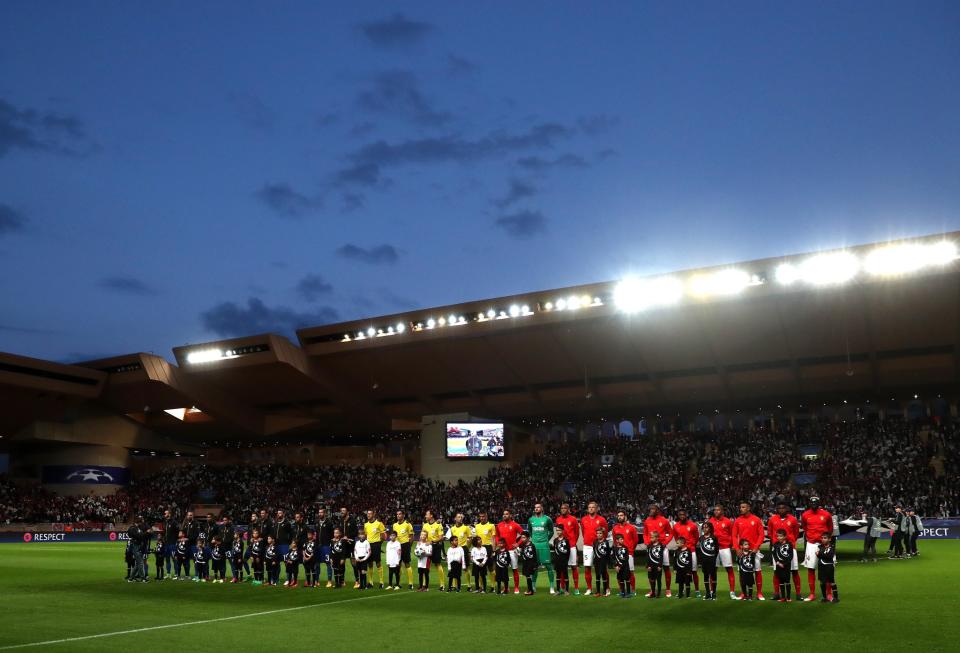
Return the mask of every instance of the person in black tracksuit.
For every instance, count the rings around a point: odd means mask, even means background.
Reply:
[[[340,588],[344,586],[345,572],[345,560],[350,557],[353,549],[353,541],[341,536],[339,528],[335,529],[332,541],[330,558],[333,569],[334,583],[334,588]]]
[[[229,550],[229,559],[233,583],[241,582],[243,579],[243,571],[245,563],[245,555],[243,538],[239,536],[235,536]]]
[[[498,538],[496,542],[496,549],[494,553],[496,589],[498,594],[509,594],[509,572],[511,564],[510,553],[505,548],[505,540]]]
[[[631,554],[624,542],[624,538],[622,534],[618,534],[615,539],[615,544],[613,557],[615,566],[617,570],[617,578],[620,598],[627,598],[630,593],[630,575],[629,562]]]
[[[266,543],[258,531],[254,530],[252,536],[248,549],[248,553],[250,557],[254,580],[253,583],[257,585],[264,583],[265,571],[265,556]]]
[[[791,601],[791,566],[794,554],[794,548],[786,538],[786,531],[781,529],[776,532],[777,541],[772,546],[772,554],[775,570],[775,600],[783,602]]]
[[[187,512],[184,520],[181,524],[179,530],[185,534],[189,550],[185,565],[184,575],[190,577],[190,561],[196,550],[196,546],[199,532],[199,524],[195,521],[193,512]]]
[[[678,598],[689,598],[693,573],[692,569],[693,553],[686,545],[684,537],[677,538],[678,547],[674,559],[674,564],[677,576],[678,594]]]
[[[719,553],[719,546],[713,531],[713,525],[708,521],[703,524],[703,531],[697,545],[697,557],[704,581],[705,595],[706,600],[716,600],[717,574],[717,561]]]
[[[274,586],[279,584],[280,563],[283,557],[280,553],[272,535],[268,536],[264,556],[264,560],[267,572],[268,584]]]
[[[822,597],[821,601],[826,602],[839,603],[839,595],[835,577],[836,555],[836,549],[828,534],[823,534],[817,556],[818,564],[817,568]]]
[[[356,541],[361,525],[358,519],[349,513],[349,511],[346,507],[342,507],[336,523],[336,527],[340,528],[341,536],[349,541],[351,546]],[[355,579],[359,579],[359,576],[356,565],[351,556],[351,563]],[[357,580],[355,587],[360,586]]]
[[[749,541],[745,539],[741,541],[740,554],[737,559],[741,590],[741,595],[744,599],[749,601],[753,599],[753,591],[757,569],[756,564],[757,554],[750,550]]]
[[[269,532],[272,536],[276,547],[280,556],[285,557],[289,550],[289,546],[292,539],[292,533],[291,524],[282,510],[278,510],[274,521]]]
[[[164,530],[163,537],[166,544],[165,559],[166,575],[171,575],[174,555],[174,551],[177,542],[180,529],[180,522],[174,518],[169,510],[164,511],[164,518],[162,524]]]
[[[130,557],[129,559],[130,571],[128,578],[130,582],[140,581],[141,582],[147,582],[141,548],[144,535],[143,519],[138,516],[127,530],[127,547]]]
[[[184,532],[180,530],[178,539],[174,551],[174,579],[188,578],[189,572],[190,547],[186,536]]]
[[[148,562],[151,549],[150,543],[152,538],[152,535],[150,529],[143,526],[141,537],[139,544],[143,568],[143,575],[145,579],[149,577],[148,568]]]
[[[519,555],[522,566],[522,572],[526,579],[527,589],[526,596],[533,595],[535,591],[534,581],[533,579],[539,567],[540,563],[536,546],[532,541],[528,532],[524,530],[519,548]]]
[[[162,534],[159,533],[154,547],[155,569],[155,580],[164,580],[164,573],[165,563],[169,566],[169,561],[166,554],[167,548],[164,538]]]
[[[596,573],[597,581],[597,596],[608,596],[610,592],[610,587],[609,568],[612,556],[612,547],[603,528],[597,528],[597,539],[594,545],[594,569]]]
[[[301,557],[304,573],[305,580],[304,587],[314,587],[319,580],[319,566],[318,562],[319,550],[316,540],[316,535],[314,531],[308,530],[306,540],[301,551]]]
[[[658,541],[658,532],[654,531],[651,536],[651,542],[647,548],[647,569],[650,591],[647,595],[648,598],[659,598],[662,588],[662,575],[666,553],[666,547]]]
[[[222,583],[225,579],[226,573],[227,556],[229,551],[223,543],[219,535],[212,537],[210,552],[211,565],[215,583],[216,582]]]
[[[562,526],[555,526],[555,536],[551,546],[551,555],[553,566],[556,572],[556,590],[558,594],[563,594],[568,593],[569,580],[568,577],[568,564],[570,551],[570,547],[564,535]]]

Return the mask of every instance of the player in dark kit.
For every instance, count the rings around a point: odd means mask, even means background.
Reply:
[[[829,534],[825,533],[821,537],[819,549],[817,553],[818,565],[818,578],[820,585],[822,598],[820,602],[826,602],[839,603],[839,595],[837,585],[835,580],[836,550]]]
[[[617,578],[620,598],[628,598],[632,595],[630,591],[630,580],[631,576],[629,564],[631,553],[625,543],[624,535],[618,534],[615,538],[615,544],[613,554],[613,558],[617,573]]]
[[[612,557],[612,547],[607,538],[606,529],[602,526],[596,529],[596,540],[594,546],[594,568],[597,573],[597,597],[610,596],[610,591],[609,568]]]
[[[787,538],[787,533],[785,529],[778,529],[775,534],[776,540],[772,545],[772,555],[774,564],[775,590],[774,600],[781,602],[791,602],[790,594],[791,568],[795,553],[794,548]]]
[[[687,545],[685,537],[682,536],[677,538],[678,548],[675,553],[674,563],[677,574],[678,598],[689,598],[693,573],[693,554]]]
[[[556,574],[556,590],[557,594],[569,594],[568,562],[570,551],[570,547],[569,543],[564,535],[564,527],[560,524],[555,524],[555,537],[551,546],[551,555],[552,561]]]
[[[518,545],[523,574],[526,578],[527,590],[524,595],[530,596],[534,594],[534,577],[539,566],[539,559],[537,549],[535,544],[531,539],[528,531],[523,531]]]
[[[647,548],[647,565],[648,581],[650,586],[650,590],[646,595],[647,598],[659,598],[662,587],[662,574],[664,566],[669,566],[669,553],[665,545],[661,544],[659,540],[659,533],[656,531],[650,534],[650,542]]]
[[[703,524],[702,533],[697,546],[697,553],[698,561],[704,580],[705,600],[716,600],[717,578],[717,563],[719,552],[719,542],[714,535],[712,523],[708,521]]]
[[[757,569],[757,558],[756,553],[750,550],[750,542],[746,539],[740,540],[740,547],[737,561],[739,572],[741,592],[740,597],[741,600],[753,600],[753,591],[755,580],[755,576]]]

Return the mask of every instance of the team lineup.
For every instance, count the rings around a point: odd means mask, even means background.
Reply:
[[[430,510],[425,512],[419,536],[401,509],[389,529],[371,509],[362,521],[343,508],[334,516],[319,508],[314,525],[308,525],[300,512],[290,521],[280,509],[272,519],[265,509],[252,515],[244,533],[227,516],[218,524],[210,514],[203,522],[188,511],[184,520],[175,520],[167,510],[159,527],[147,527],[140,517],[127,530],[126,558],[128,582],[148,582],[148,557],[154,555],[155,579],[279,586],[284,569],[283,587],[344,588],[348,562],[353,572],[354,588],[400,591],[404,574],[408,590],[429,591],[433,572],[440,592],[460,592],[465,581],[468,592],[510,594],[521,594],[521,575],[525,581],[524,595],[534,595],[541,570],[548,575],[550,595],[581,595],[580,564],[583,568],[583,596],[611,597],[612,580],[621,599],[636,596],[638,554],[647,576],[646,598],[673,597],[686,598],[717,599],[719,569],[726,571],[730,599],[764,601],[764,558],[772,572],[773,599],[780,602],[816,600],[818,585],[822,602],[840,602],[835,575],[836,558],[833,518],[813,496],[798,520],[784,500],[764,523],[744,501],[732,520],[720,505],[699,525],[680,509],[672,522],[652,503],[639,531],[622,509],[611,526],[593,501],[579,520],[565,502],[554,519],[537,503],[525,529],[507,509],[495,525],[484,511],[470,525],[460,513],[445,527]],[[797,548],[802,539],[808,591],[804,597]]]

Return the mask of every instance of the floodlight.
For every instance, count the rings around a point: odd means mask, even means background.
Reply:
[[[436,322],[433,318],[429,318],[426,323],[426,325],[428,329],[432,329],[436,326]]]
[[[376,333],[375,329],[373,327],[369,327],[367,331],[367,335],[370,337],[373,337]]]
[[[548,311],[552,310],[553,308],[553,303],[549,301],[544,304],[544,309]]]
[[[509,313],[511,317],[516,317],[520,315],[520,310],[519,306],[514,304],[515,305],[511,305],[509,309]]]
[[[566,300],[568,310],[577,310],[580,306],[580,299],[575,296],[571,296]]]
[[[562,298],[561,298],[556,301],[555,305],[558,311],[559,310],[563,310],[566,308],[567,304],[566,300]]]
[[[673,277],[664,277],[642,280],[629,277],[619,282],[614,291],[614,303],[621,310],[627,313],[633,313],[653,307],[671,305],[679,302],[682,297],[683,289],[681,282]]]
[[[205,363],[210,362],[224,358],[224,353],[218,349],[206,349],[192,352],[187,355],[187,362],[193,364]]]
[[[486,316],[491,319],[493,319],[496,315],[496,310],[492,308],[487,311]]]
[[[398,333],[402,333],[406,330],[406,326],[405,324],[401,322],[396,325],[396,330]]]
[[[848,252],[843,251],[816,255],[805,260],[798,267],[799,279],[812,285],[820,286],[841,284],[853,279],[859,271],[860,264],[856,256]]]
[[[746,271],[734,268],[730,268],[719,271],[695,276],[690,280],[690,287],[693,294],[703,297],[733,295],[740,293],[752,283],[751,277]]]
[[[949,240],[931,244],[907,243],[883,246],[873,250],[864,258],[864,270],[873,276],[896,276],[913,272],[929,266],[942,265],[949,263],[957,258],[957,246]]]

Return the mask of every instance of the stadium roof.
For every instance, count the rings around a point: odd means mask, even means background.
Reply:
[[[891,399],[929,390],[954,392],[960,378],[960,266],[956,262],[960,231],[899,243],[861,246],[812,254],[758,260],[649,277],[529,293],[298,330],[298,344],[272,333],[174,348],[175,365],[155,355],[139,353],[70,365],[0,354],[0,392],[10,405],[0,417],[0,432],[13,432],[36,419],[60,419],[85,403],[120,414],[182,441],[311,438],[327,434],[368,433],[419,428],[421,415],[460,412],[507,418],[572,415],[640,416],[651,411],[676,409],[759,409],[828,397]]]

